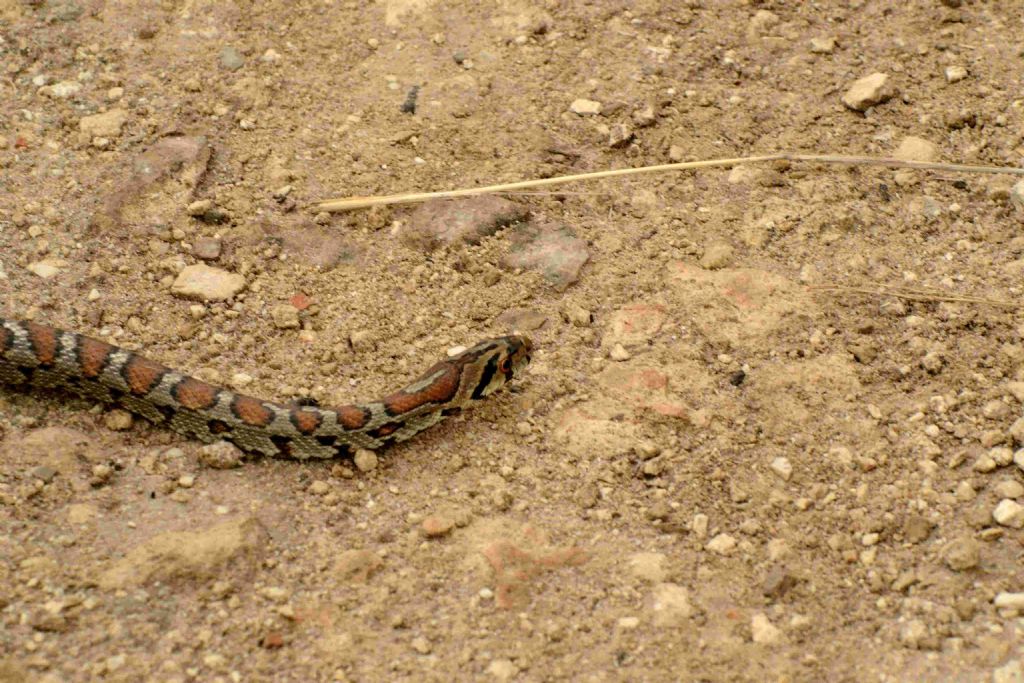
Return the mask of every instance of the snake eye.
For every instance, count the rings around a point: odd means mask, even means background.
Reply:
[[[500,362],[498,368],[501,373],[508,375],[511,372],[509,356],[505,356]]]

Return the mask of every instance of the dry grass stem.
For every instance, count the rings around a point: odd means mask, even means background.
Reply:
[[[856,286],[834,285],[813,285],[809,288],[814,291],[827,292],[853,293],[880,298],[889,296],[918,301],[941,302],[953,302],[995,306],[1011,308],[1020,308],[1023,304],[1016,302],[976,297],[947,294],[936,290],[921,288],[911,288],[877,284],[872,286],[860,285]]]
[[[1024,176],[1024,168],[984,166],[903,160],[893,158],[853,156],[799,154],[783,152],[769,155],[664,164],[635,168],[619,169],[530,180],[494,185],[435,192],[427,192],[365,197],[336,198],[321,202],[316,206],[319,211],[339,212],[382,205],[413,203],[442,198],[453,198],[506,192],[557,185],[573,182],[643,174],[715,167],[725,167],[782,160],[786,161],[844,165],[866,165],[961,173],[1005,174]]]

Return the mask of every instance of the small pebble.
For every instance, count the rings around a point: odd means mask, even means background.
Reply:
[[[602,109],[602,103],[595,101],[581,98],[573,101],[570,106],[570,111],[582,116],[589,115],[596,115],[601,113]]]
[[[1010,499],[1001,500],[992,513],[992,518],[1000,525],[1016,529],[1024,528],[1024,506],[1021,505]]]
[[[792,474],[792,466],[789,460],[784,457],[776,457],[771,461],[770,468],[784,481],[789,481]]]
[[[951,84],[965,79],[968,75],[967,69],[961,66],[953,65],[945,68],[944,74],[947,82]]]
[[[230,46],[226,46],[220,51],[219,60],[222,67],[230,71],[235,71],[241,68],[245,62],[244,58],[238,50]]]
[[[875,72],[854,82],[843,96],[842,101],[844,105],[853,110],[862,112],[873,106],[886,102],[895,95],[895,90],[889,83],[889,78],[887,74]]]
[[[975,568],[980,563],[980,544],[972,538],[961,538],[950,541],[943,549],[942,554],[943,560],[950,569],[960,572]]]
[[[1011,609],[1024,610],[1024,592],[1013,593],[1007,592],[1000,592],[995,597],[993,603],[995,607]]]
[[[612,360],[619,361],[624,361],[628,360],[632,357],[628,350],[627,351],[622,344],[616,343],[610,351],[609,356]]]
[[[751,634],[753,642],[769,646],[777,644],[782,639],[782,633],[777,627],[773,625],[766,615],[762,613],[755,613],[751,619]]]
[[[834,51],[836,43],[835,38],[831,37],[826,37],[822,38],[812,38],[810,42],[810,52],[817,54],[830,54]]]
[[[1003,498],[1012,499],[1021,497],[1024,493],[1024,486],[1014,480],[1005,480],[998,483],[994,488],[996,494]]]
[[[309,489],[311,494],[323,496],[330,492],[331,488],[330,484],[328,482],[321,480],[315,480],[310,484]]]
[[[357,450],[354,456],[354,463],[359,471],[364,472],[370,472],[377,468],[378,464],[378,456],[374,451],[362,448]]]
[[[432,515],[425,518],[421,524],[421,529],[426,537],[433,538],[444,536],[451,532],[455,525],[454,519],[441,515]]]
[[[723,533],[717,535],[706,544],[706,549],[720,555],[726,555],[731,554],[737,545],[736,539],[730,535]]]

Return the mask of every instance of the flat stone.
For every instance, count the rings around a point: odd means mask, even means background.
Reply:
[[[268,546],[269,535],[256,518],[240,518],[203,529],[192,531],[165,532],[154,536],[127,552],[124,557],[112,563],[99,576],[97,582],[104,589],[120,589],[147,584],[154,581],[187,580],[208,580],[224,576],[227,565],[239,563],[254,571],[258,558]]]
[[[244,276],[202,264],[196,264],[187,267],[181,271],[173,283],[171,288],[172,294],[184,298],[206,301],[216,301],[229,299],[244,289],[246,283]]]
[[[172,216],[191,200],[196,187],[205,175],[212,151],[206,137],[169,136],[161,139],[133,160],[130,173],[116,182],[116,190],[106,197],[101,208],[92,218],[93,225],[102,230],[111,230],[126,222],[140,224],[151,221],[153,216]]]
[[[222,242],[218,239],[207,237],[201,237],[194,242],[192,248],[193,255],[200,259],[208,261],[215,260],[220,257],[222,249]]]
[[[296,261],[323,270],[330,270],[341,264],[354,264],[358,262],[361,250],[340,232],[317,224],[305,218],[298,218],[294,220],[286,220],[282,223],[266,221],[261,226],[264,234],[281,240],[283,251]]]
[[[580,98],[573,101],[570,105],[570,111],[582,116],[595,115],[600,114],[602,110],[602,105],[600,102],[582,98]]]
[[[889,84],[889,78],[887,74],[876,72],[855,81],[842,97],[843,104],[853,110],[862,112],[871,107],[885,102],[892,98],[896,93],[895,89]]]
[[[436,200],[423,203],[409,217],[407,229],[403,233],[403,240],[424,251],[430,251],[444,245],[477,244],[484,238],[494,234],[504,228],[527,219],[529,215],[528,209],[521,205],[501,197],[487,195],[456,200]]]
[[[938,159],[938,150],[936,146],[929,141],[919,137],[913,136],[908,136],[903,138],[896,150],[892,153],[894,158],[907,161],[916,161],[933,162]]]
[[[830,54],[835,50],[836,41],[834,37],[812,38],[810,42],[810,52],[817,54]]]
[[[590,254],[585,241],[578,238],[566,227],[546,224],[517,235],[511,250],[503,260],[503,265],[509,269],[520,268],[539,272],[550,285],[560,292],[566,289],[577,280],[582,267],[589,259]]]
[[[67,262],[62,259],[45,259],[45,260],[29,263],[25,268],[42,279],[49,279],[59,274]]]
[[[230,71],[235,71],[241,68],[245,63],[245,59],[237,49],[230,46],[223,47],[219,54],[219,62],[222,67]]]
[[[628,305],[618,309],[609,317],[608,330],[604,340],[604,344],[612,346],[617,343],[625,347],[646,345],[660,330],[667,318],[667,313],[665,307],[659,304],[636,303]]]
[[[83,117],[79,123],[80,130],[91,138],[101,137],[106,138],[113,138],[119,136],[123,126],[128,118],[128,113],[125,109],[115,108],[103,113]]]

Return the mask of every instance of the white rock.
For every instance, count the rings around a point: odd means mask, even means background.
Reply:
[[[572,112],[582,116],[585,115],[598,115],[602,110],[602,103],[584,98],[580,98],[573,101],[569,107]]]
[[[666,555],[659,553],[643,552],[634,554],[629,557],[628,563],[631,573],[634,577],[654,583],[664,582],[667,572],[665,568]]]
[[[898,147],[893,154],[894,158],[907,161],[919,161],[932,162],[938,160],[938,151],[936,145],[925,139],[914,136],[908,136],[903,138]]]
[[[517,666],[509,659],[496,659],[491,661],[487,668],[487,673],[492,676],[495,680],[503,682],[512,680],[518,674],[519,670]]]
[[[778,643],[782,637],[781,631],[771,623],[767,616],[762,613],[755,613],[751,619],[751,630],[753,642],[766,645],[773,645]]]
[[[662,583],[656,585],[652,591],[651,608],[653,615],[653,621],[656,626],[675,626],[690,618],[692,611],[687,589],[674,583]]]
[[[691,529],[698,538],[704,538],[707,536],[709,524],[709,520],[708,516],[702,513],[698,513],[694,515],[691,525]]]
[[[993,519],[1000,525],[1018,529],[1024,528],[1024,507],[1010,499],[1002,499],[993,511],[992,514]]]
[[[776,457],[771,462],[770,467],[779,477],[785,481],[789,481],[792,474],[792,466],[789,460],[784,457]]]
[[[171,287],[171,293],[179,297],[211,301],[229,299],[242,290],[245,286],[245,280],[243,276],[203,264],[197,264],[185,267],[174,281]]]
[[[1021,180],[1013,185],[1010,191],[1010,199],[1013,206],[1019,211],[1024,211],[1024,180]]]
[[[41,94],[47,95],[55,98],[64,99],[71,97],[81,91],[82,87],[81,84],[75,81],[62,81],[50,86],[41,89]]]
[[[994,606],[997,608],[1002,608],[1024,610],[1024,593],[1019,593],[1001,592],[994,598]]]
[[[843,96],[842,100],[845,106],[856,111],[864,111],[870,107],[883,103],[895,96],[895,89],[888,83],[889,79],[887,74],[876,72],[854,82]]]
[[[967,68],[957,65],[945,67],[944,74],[948,83],[955,83],[964,79],[968,76]]]
[[[830,54],[834,51],[836,42],[835,37],[826,37],[824,38],[812,38],[810,42],[810,52],[817,54]]]
[[[913,619],[903,624],[899,630],[899,639],[905,646],[912,649],[916,649],[924,638],[929,634],[926,626],[921,620]]]
[[[30,263],[26,268],[31,272],[44,279],[48,279],[57,275],[66,264],[65,260],[59,259],[46,259],[46,260]]]
[[[723,533],[717,535],[706,544],[706,549],[720,555],[728,555],[737,547],[737,540],[730,535]]]
[[[1024,470],[1024,448],[1023,448],[1016,451],[1013,457],[1013,461],[1019,469]]]
[[[1024,683],[1024,667],[1019,659],[1009,661],[1002,666],[993,670],[992,677],[992,683]]]

